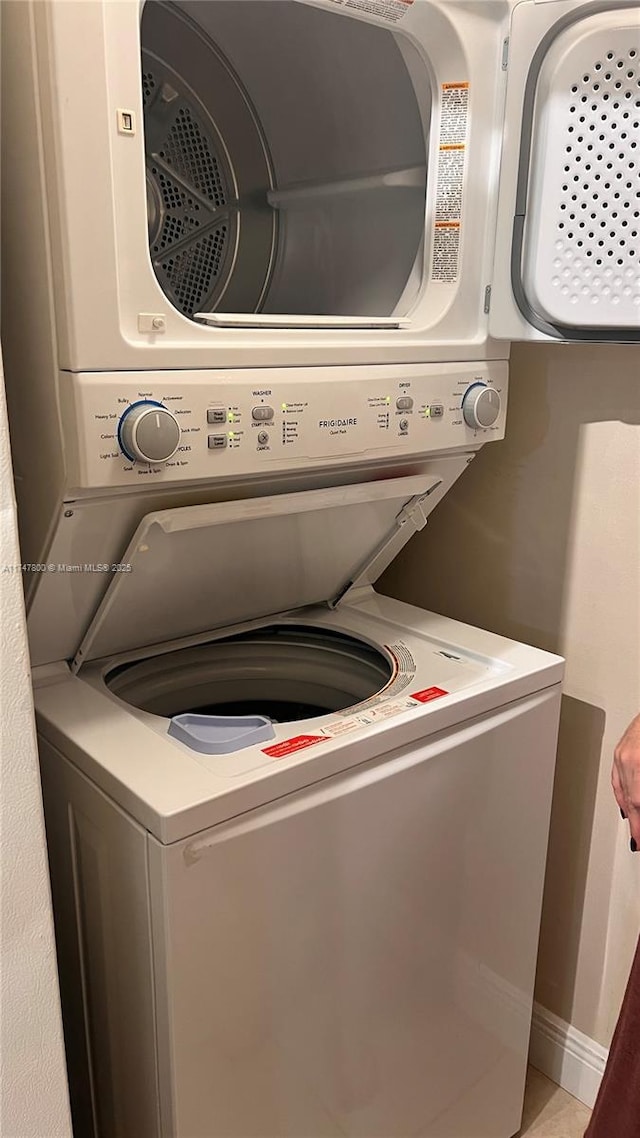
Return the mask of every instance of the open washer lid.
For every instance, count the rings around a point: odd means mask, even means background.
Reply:
[[[447,488],[467,462],[464,455],[447,471],[342,487],[151,512],[142,519],[122,560],[131,570],[116,573],[85,635],[72,665],[75,672],[86,662],[235,625],[239,623],[320,603],[336,604],[354,587],[373,583],[425,520],[441,495],[433,491]]]

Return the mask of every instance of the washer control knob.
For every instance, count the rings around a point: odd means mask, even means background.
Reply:
[[[161,404],[154,401],[145,400],[133,404],[121,417],[118,428],[118,440],[125,455],[133,461],[148,463],[167,462],[177,451],[180,439],[180,427],[174,415]]]
[[[462,403],[463,417],[468,426],[474,429],[485,429],[494,425],[499,416],[501,408],[501,400],[498,391],[482,383],[476,383],[471,386],[464,395]]]

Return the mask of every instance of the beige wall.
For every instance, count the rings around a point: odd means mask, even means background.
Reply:
[[[0,359],[0,869],[0,1138],[70,1138],[71,1134],[47,865],[24,617],[22,586],[19,573],[3,572],[1,567],[19,565],[15,510],[1,363]]]
[[[640,347],[562,346],[518,346],[513,350],[507,440],[485,448],[384,578],[380,588],[391,595],[565,655],[567,664],[536,994],[541,1004],[601,1044],[608,1046],[640,923],[640,856],[628,852],[628,829],[622,824],[608,784],[612,748],[628,721],[640,708]]]

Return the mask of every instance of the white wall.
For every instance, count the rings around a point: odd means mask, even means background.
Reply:
[[[44,834],[37,761],[20,573],[3,571],[5,566],[19,565],[4,389],[0,362],[0,764],[1,782],[0,831],[0,1135],[4,1138],[66,1138],[71,1135]]]
[[[536,998],[542,1005],[602,1045],[609,1044],[640,923],[640,856],[628,852],[628,828],[622,823],[608,785],[612,750],[627,723],[640,708],[640,347],[562,346],[519,346],[513,350],[507,439],[485,448],[386,575],[381,590],[408,601],[565,655],[567,664],[539,960]]]

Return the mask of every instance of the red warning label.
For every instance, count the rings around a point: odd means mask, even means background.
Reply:
[[[446,690],[434,686],[415,693],[411,693],[411,698],[421,703],[425,703],[449,694]]]
[[[289,739],[269,747],[262,749],[264,753],[271,757],[276,758],[286,757],[290,754],[314,745],[321,742],[326,742],[327,738],[323,736],[301,735]]]

